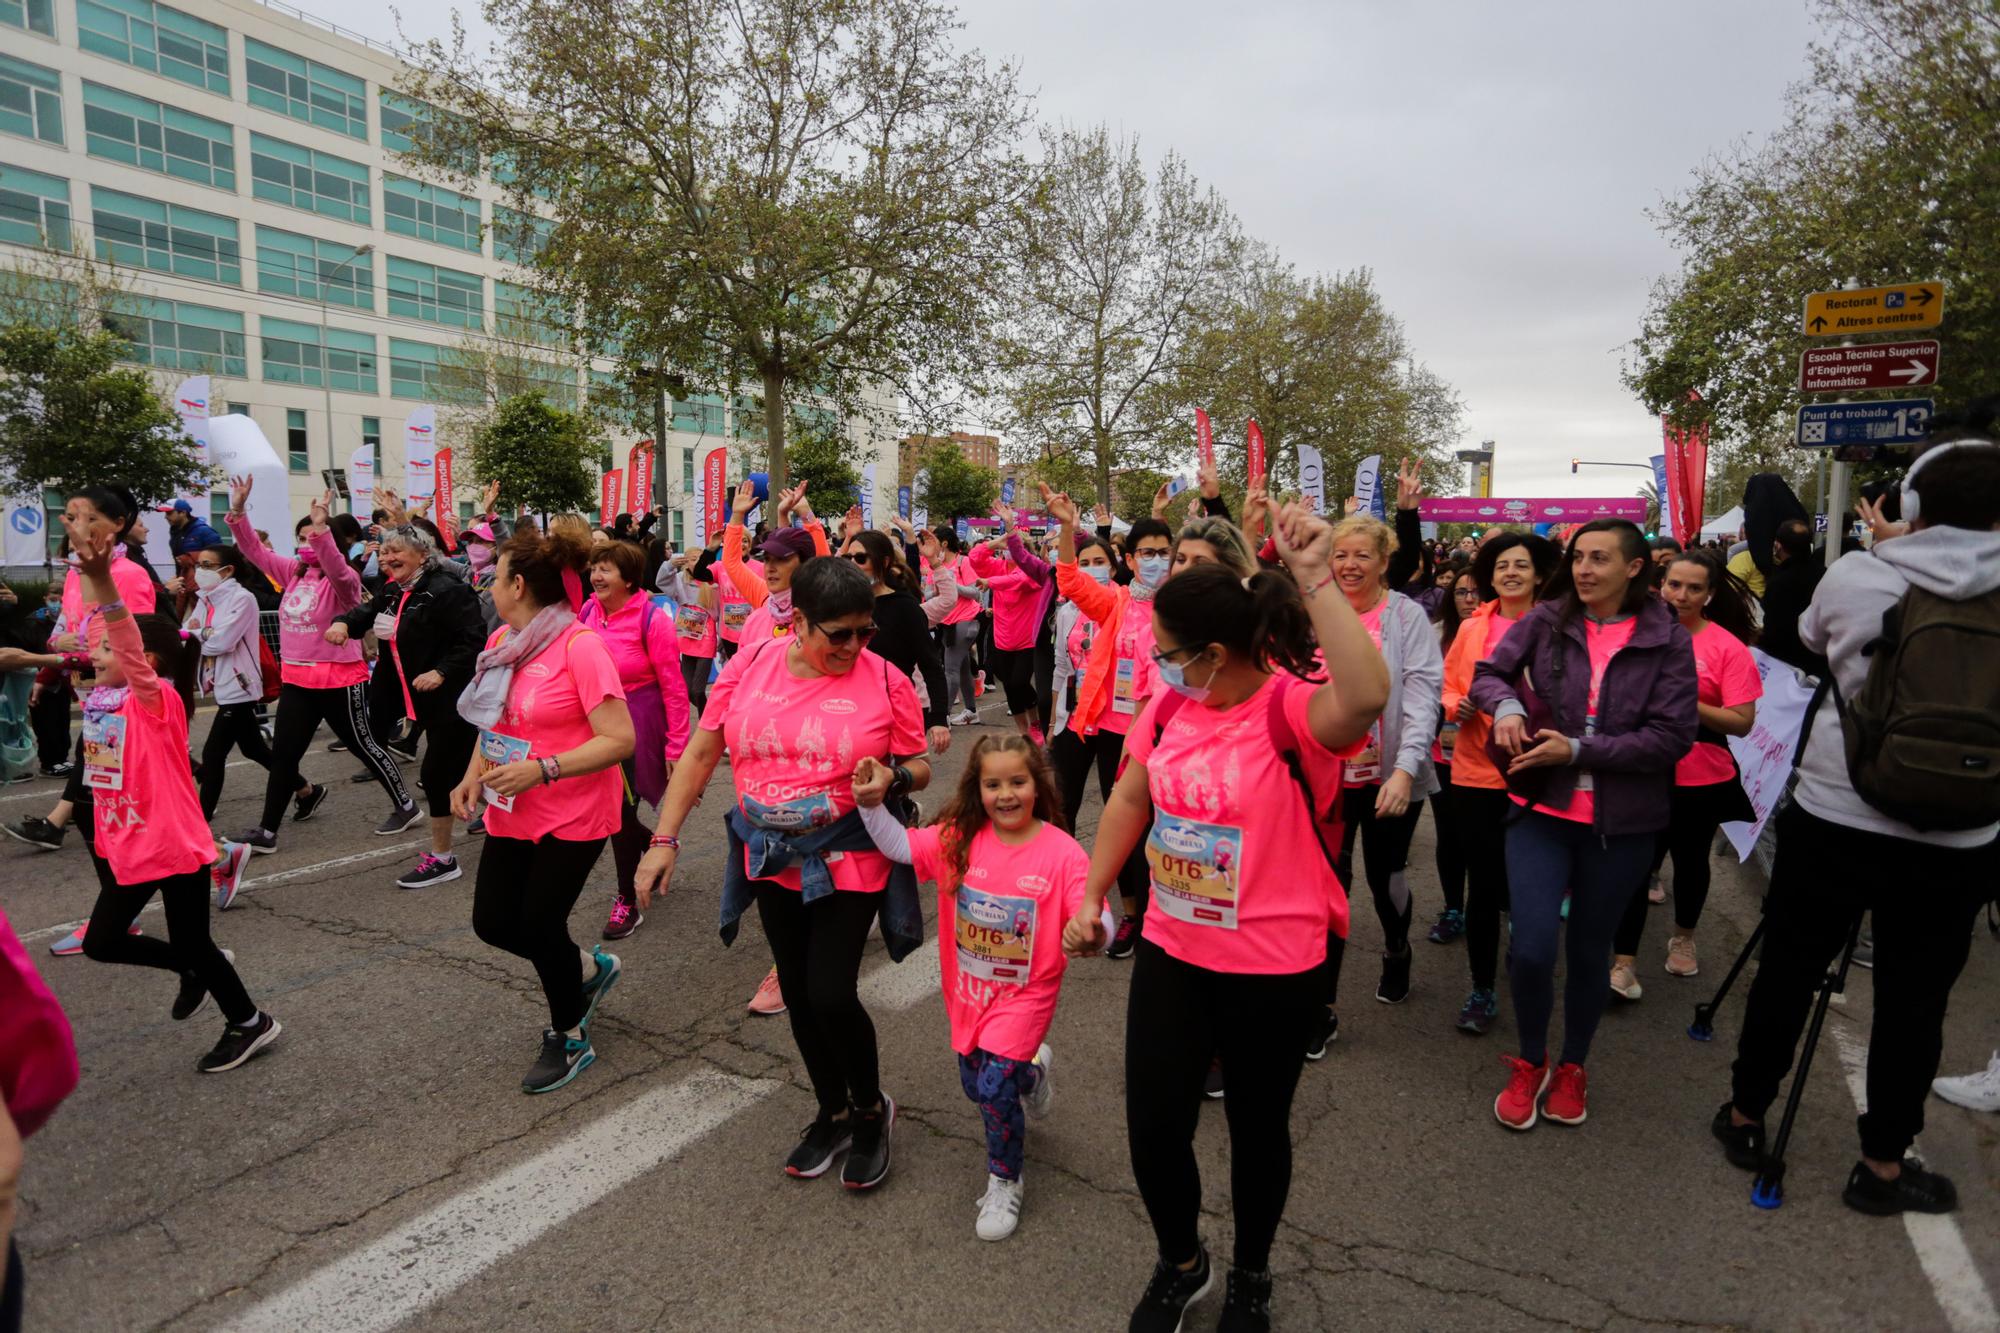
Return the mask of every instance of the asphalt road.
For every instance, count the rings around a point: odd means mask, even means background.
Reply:
[[[247,894],[215,923],[257,1000],[285,1023],[282,1042],[239,1072],[202,1077],[193,1066],[220,1030],[213,1010],[186,1026],[170,1021],[171,977],[47,955],[47,943],[89,910],[95,884],[75,840],[58,854],[0,845],[0,900],[70,1012],[83,1064],[82,1086],[29,1149],[20,1226],[31,1330],[201,1329],[920,1329],[1121,1328],[1149,1272],[1153,1248],[1125,1154],[1120,1071],[1127,963],[1091,959],[1072,968],[1054,1025],[1056,1107],[1029,1131],[1021,1229],[1000,1245],[972,1235],[985,1170],[978,1114],[959,1089],[930,949],[894,968],[874,944],[862,976],[880,1035],[885,1085],[901,1106],[892,1177],[870,1196],[786,1178],[778,1166],[813,1107],[785,1023],[743,1011],[769,960],[753,923],[729,950],[714,935],[721,799],[692,820],[674,894],[619,951],[627,972],[597,1020],[598,1063],[567,1090],[537,1098],[517,1091],[546,1015],[530,969],[475,939],[467,879],[416,893],[392,886],[422,839],[370,836],[385,803],[375,788],[348,785],[352,758],[315,750],[307,773],[337,784],[334,802],[251,866]],[[1933,1101],[1921,1150],[1958,1182],[1965,1205],[1952,1222],[1864,1219],[1837,1198],[1855,1154],[1854,1097],[1842,1066],[1866,1048],[1870,975],[1852,982],[1808,1082],[1784,1209],[1763,1213],[1706,1132],[1726,1088],[1738,1007],[1725,1010],[1713,1045],[1690,1042],[1683,1029],[1755,920],[1755,883],[1731,865],[1720,870],[1703,929],[1703,976],[1679,981],[1662,973],[1666,921],[1656,913],[1640,965],[1647,996],[1608,1015],[1593,1055],[1590,1121],[1514,1135],[1492,1120],[1508,1029],[1471,1039],[1450,1025],[1468,985],[1461,947],[1418,943],[1413,996],[1397,1009],[1373,1001],[1371,967],[1349,966],[1340,1043],[1304,1076],[1294,1110],[1295,1178],[1274,1258],[1277,1326],[1289,1329],[1982,1328],[2000,1289],[2000,1122]],[[1981,929],[1946,1032],[1946,1070],[1977,1069],[2000,1037],[2000,946]],[[1205,1110],[1200,1136],[1210,1248],[1228,1254],[1226,1138],[1219,1104]],[[254,819],[262,771],[233,769],[217,827],[227,832]],[[612,890],[607,853],[572,921],[579,939],[594,939]],[[1440,908],[1427,818],[1412,861],[1420,921]],[[0,819],[45,811],[52,782],[0,792]],[[1355,913],[1355,960],[1380,946],[1364,896]],[[942,761],[940,781],[956,778],[963,741]],[[1213,1328],[1217,1296],[1188,1325]]]

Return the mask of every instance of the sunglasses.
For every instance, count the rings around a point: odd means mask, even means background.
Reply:
[[[870,558],[865,551],[850,552],[846,557],[855,563],[864,565],[868,563]]]
[[[831,629],[817,625],[813,626],[826,640],[830,646],[837,648],[844,647],[851,642],[857,642],[864,647],[877,633],[879,627],[872,623],[861,627],[846,627]]]

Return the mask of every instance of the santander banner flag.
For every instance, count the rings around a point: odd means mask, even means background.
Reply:
[[[705,456],[703,471],[701,525],[704,543],[710,542],[724,527],[728,518],[728,497],[726,493],[726,448],[718,446]]]
[[[1320,451],[1310,446],[1302,445],[1297,449],[1301,491],[1315,513],[1324,514],[1326,510],[1324,467]]]
[[[1256,420],[1252,419],[1247,423],[1246,436],[1248,463],[1248,476],[1253,479],[1266,476],[1265,442]]]
[[[1212,468],[1214,464],[1212,428],[1209,416],[1204,409],[1196,408],[1195,412],[1199,458],[1201,466]]]
[[[433,506],[433,520],[445,539],[447,551],[456,545],[456,512],[454,500],[453,452],[450,447],[438,449],[435,456],[436,502]]]
[[[1708,436],[1706,423],[1690,431],[1678,430],[1663,413],[1662,421],[1667,467],[1667,496],[1670,500],[1670,515],[1675,538],[1685,546],[1692,544],[1698,537],[1704,510]]]
[[[624,474],[623,469],[611,469],[604,472],[601,477],[600,512],[600,525],[609,525],[617,515],[622,489]]]
[[[654,442],[650,439],[638,441],[629,451],[627,484],[628,510],[636,515],[643,515],[652,507]]]
[[[434,465],[436,448],[435,408],[425,404],[413,410],[406,419],[405,436],[405,499],[412,503],[436,494]]]

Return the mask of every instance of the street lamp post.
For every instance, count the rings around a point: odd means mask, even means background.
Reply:
[[[335,445],[331,385],[331,359],[328,290],[344,271],[372,255],[373,245],[369,243],[362,246],[329,273],[320,277],[316,284],[322,316],[321,331],[321,368],[329,451],[329,467],[337,472],[340,466]],[[369,285],[372,294],[372,263]]]

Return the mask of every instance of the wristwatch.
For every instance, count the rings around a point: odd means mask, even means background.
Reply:
[[[901,764],[897,764],[892,767],[892,779],[889,790],[891,795],[900,796],[908,794],[913,786],[913,774],[909,768]]]

